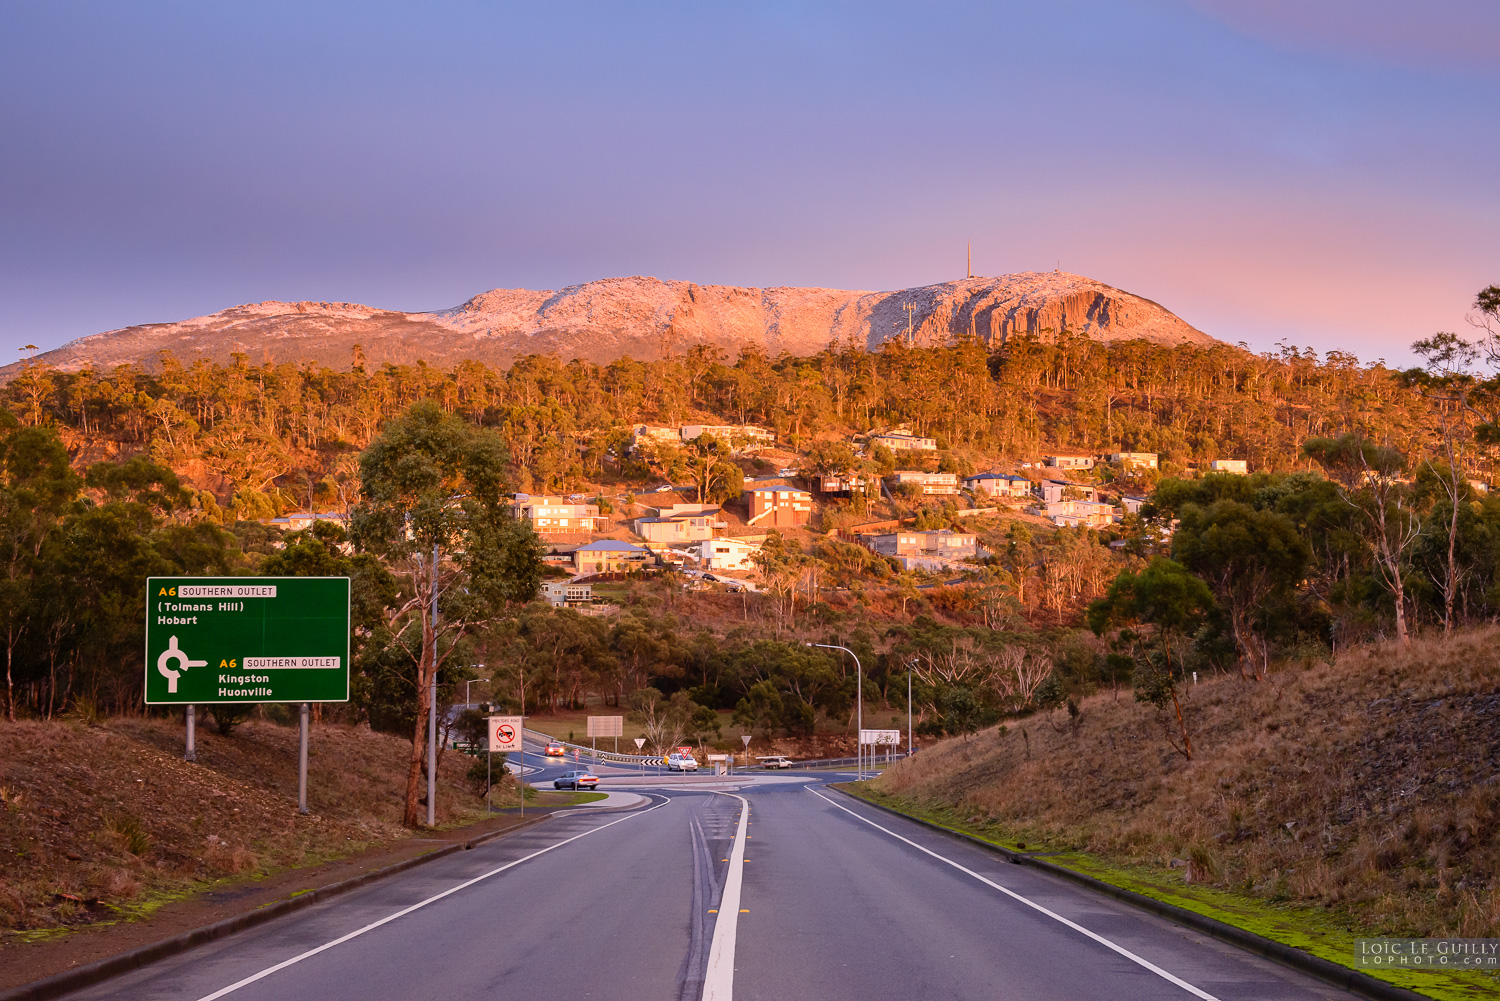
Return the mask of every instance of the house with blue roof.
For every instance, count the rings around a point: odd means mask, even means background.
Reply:
[[[1028,498],[1032,491],[1032,482],[1026,478],[1016,475],[990,471],[975,474],[964,479],[964,486],[971,491],[998,498]]]

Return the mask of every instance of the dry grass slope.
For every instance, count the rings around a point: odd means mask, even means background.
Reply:
[[[1383,934],[1500,937],[1500,628],[1414,642],[1409,649],[1377,645],[1353,650],[1333,663],[1283,671],[1262,685],[1219,676],[1190,689],[1188,702],[1196,754],[1191,763],[1169,750],[1151,708],[1107,693],[1085,700],[1076,725],[1060,712],[946,742],[887,772],[878,790],[928,807],[950,807],[1014,844],[1082,850],[1115,863],[1179,868],[1185,878],[1264,899],[1321,905],[1354,928]]]
[[[246,722],[227,739],[200,728],[197,764],[181,760],[181,721],[121,717],[98,727],[68,722],[0,722],[0,929],[25,931],[80,924],[146,911],[155,903],[213,881],[315,863],[378,843],[410,836],[399,824],[408,742],[363,727],[315,726],[309,745],[309,817],[295,814],[297,730],[263,722]],[[477,817],[483,806],[463,777],[469,759],[451,752],[442,757],[439,824]]]

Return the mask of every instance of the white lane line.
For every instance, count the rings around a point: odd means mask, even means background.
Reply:
[[[1218,999],[1157,966],[1142,957],[1090,930],[954,861],[945,857],[866,818],[814,790],[809,789],[814,795],[863,822],[953,867],[1108,948],[1204,1001],[1218,1001]]]
[[[653,811],[668,804],[669,800],[638,813],[634,813],[583,832],[477,876],[363,927],[255,973],[204,997],[198,1001],[214,1001],[286,968],[351,940],[518,865],[591,834]]]
[[[748,818],[750,808],[746,798],[730,793],[720,793],[740,801],[742,806],[719,907],[705,973],[702,1001],[732,1001],[735,951]]]

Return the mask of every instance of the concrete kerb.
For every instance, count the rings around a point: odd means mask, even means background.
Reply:
[[[958,830],[879,804],[841,788],[836,784],[827,784],[830,788],[862,804],[974,844],[1018,864],[1034,867],[1193,929],[1315,977],[1329,984],[1374,1001],[1431,1001],[1423,995],[1382,981],[1363,973],[1199,913],[1117,886],[1027,853],[1011,850]]]
[[[24,985],[0,992],[0,1001],[45,1001],[101,982],[159,960],[261,924],[365,885],[460,851],[470,850],[483,843],[539,823],[551,815],[542,814],[514,826],[430,851],[376,870],[329,884],[193,930]]]
[[[616,812],[634,809],[650,801],[647,797],[633,792],[607,791],[603,800],[559,808],[559,812],[591,811],[596,812]]]

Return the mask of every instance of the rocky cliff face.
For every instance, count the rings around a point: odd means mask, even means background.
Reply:
[[[402,313],[349,303],[272,301],[236,307],[182,322],[134,326],[82,338],[40,356],[59,369],[104,368],[127,362],[151,363],[166,349],[186,363],[201,356],[225,363],[241,352],[252,362],[313,361],[340,367],[349,365],[354,345],[360,345],[369,364],[422,360],[444,367],[469,358],[503,366],[523,354],[546,353],[603,363],[625,356],[650,360],[706,342],[731,356],[748,346],[773,354],[811,355],[833,342],[875,348],[886,341],[908,336],[917,345],[935,345],[969,334],[997,347],[1016,332],[1045,333],[1069,329],[1100,340],[1143,338],[1160,343],[1213,343],[1212,339],[1156,303],[1078,275],[1042,272],[969,279],[891,292],[713,286],[641,277],[605,279],[556,291],[493,289],[451,309],[427,313]]]

